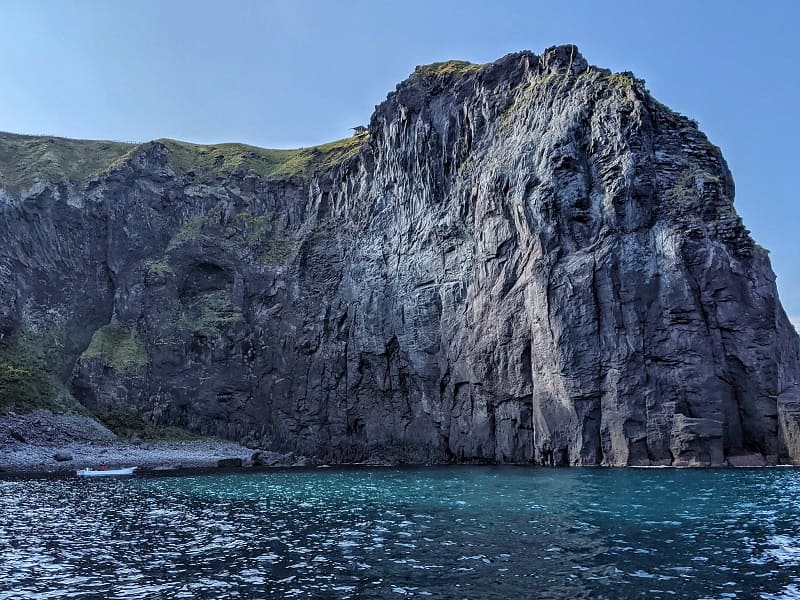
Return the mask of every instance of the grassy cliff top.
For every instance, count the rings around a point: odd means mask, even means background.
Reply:
[[[108,168],[113,161],[133,149],[136,145],[123,142],[78,140],[47,136],[35,136],[0,133],[0,187],[13,191],[17,191],[31,186],[37,179],[46,180],[57,180],[66,179],[76,181],[86,180]]]
[[[168,150],[173,168],[180,172],[229,172],[241,169],[254,172],[262,177],[302,174],[317,169],[332,166],[356,154],[366,140],[366,136],[354,136],[323,145],[307,148],[279,150],[261,148],[238,143],[228,143],[213,145],[200,145],[168,139],[159,140]]]
[[[413,76],[440,76],[453,75],[458,76],[473,72],[477,72],[481,69],[482,65],[459,60],[451,60],[447,61],[433,63],[426,65],[416,66]]]
[[[16,193],[29,187],[39,180],[53,181],[64,180],[82,183],[110,168],[114,163],[143,145],[110,141],[78,140],[47,136],[31,136],[0,132],[0,188]],[[172,166],[177,173],[196,172],[222,173],[242,169],[251,171],[263,177],[286,176],[305,173],[337,164],[356,154],[368,138],[365,134],[313,147],[287,150],[274,150],[234,143],[203,145],[168,139],[157,140],[167,148]]]

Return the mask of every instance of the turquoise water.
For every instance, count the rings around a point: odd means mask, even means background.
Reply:
[[[410,469],[327,469],[98,481],[37,479],[0,481],[0,598],[394,598],[398,597],[467,598],[800,598],[800,469],[716,470],[555,469],[500,467],[414,468]]]

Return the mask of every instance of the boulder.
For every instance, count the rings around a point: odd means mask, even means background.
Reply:
[[[251,457],[251,464],[254,466],[282,466],[292,464],[293,456],[276,452],[264,451],[255,451]]]
[[[71,454],[64,452],[58,452],[54,455],[53,459],[59,462],[64,462],[73,460],[73,458]]]

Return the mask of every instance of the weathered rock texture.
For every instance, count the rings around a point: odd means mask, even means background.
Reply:
[[[49,176],[5,187],[0,214],[0,330],[7,357],[37,355],[33,370],[7,362],[6,389],[53,368],[70,393],[91,410],[134,410],[152,421],[336,462],[377,460],[421,462],[471,461],[589,465],[721,464],[729,456],[762,456],[767,462],[800,461],[800,373],[798,338],[781,307],[767,253],[753,242],[733,208],[734,182],[720,153],[690,120],[657,103],[634,76],[591,67],[573,46],[561,46],[538,56],[525,51],[482,66],[453,62],[419,68],[375,110],[367,134],[348,141],[344,153],[329,154],[330,147],[307,150],[298,168],[257,148],[236,163],[224,147],[205,149],[164,141],[108,150],[109,158],[91,177]],[[47,393],[67,393],[50,380]]]

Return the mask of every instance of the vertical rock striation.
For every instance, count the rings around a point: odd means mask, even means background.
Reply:
[[[132,410],[150,420],[330,461],[501,462],[571,465],[714,465],[755,455],[768,462],[800,462],[800,342],[780,305],[768,256],[750,237],[733,207],[734,184],[724,160],[692,121],[657,103],[635,77],[589,66],[574,46],[559,46],[537,55],[524,51],[481,66],[456,61],[420,67],[375,109],[366,135],[292,155],[221,147],[203,150],[167,140],[121,149],[88,178],[46,176],[15,191],[5,181],[0,203],[0,352],[10,382],[14,357],[47,334],[59,358],[48,362],[77,399],[93,410]]]

